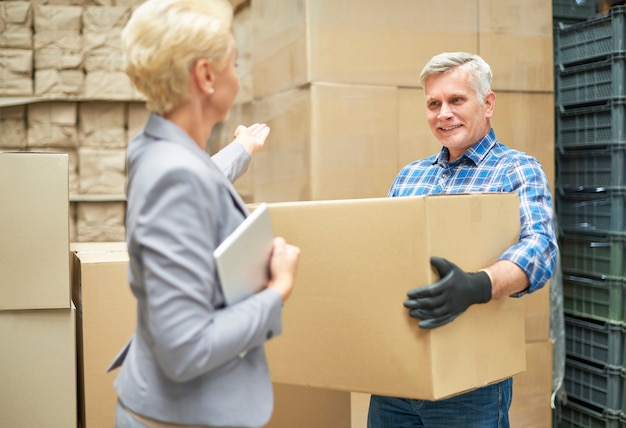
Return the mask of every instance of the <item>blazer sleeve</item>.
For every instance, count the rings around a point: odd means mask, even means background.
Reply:
[[[252,157],[241,144],[232,142],[211,157],[213,161],[228,179],[233,183],[246,172]]]
[[[238,357],[241,353],[261,345],[270,338],[282,332],[280,295],[276,291],[267,289],[235,305],[218,309],[211,304],[217,287],[213,251],[217,244],[221,216],[232,215],[232,202],[225,200],[220,187],[201,175],[182,168],[169,171],[158,179],[156,184],[147,195],[135,232],[141,259],[145,288],[145,307],[147,327],[154,340],[154,350],[159,364],[170,379],[177,381],[186,381],[218,367]]]

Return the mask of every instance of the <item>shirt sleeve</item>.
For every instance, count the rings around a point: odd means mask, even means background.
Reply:
[[[520,296],[527,292],[531,293],[541,288],[551,278],[556,262],[558,250],[554,227],[554,218],[551,194],[546,176],[538,160],[530,157],[524,157],[513,163],[507,176],[508,184],[505,186],[519,195],[521,228],[519,243],[511,247],[501,255],[500,260],[508,260],[518,265],[527,275],[530,285],[526,291],[515,295]]]

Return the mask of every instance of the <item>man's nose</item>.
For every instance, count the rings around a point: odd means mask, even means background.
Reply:
[[[448,104],[444,102],[441,106],[438,116],[439,119],[448,119],[453,115],[452,110]]]

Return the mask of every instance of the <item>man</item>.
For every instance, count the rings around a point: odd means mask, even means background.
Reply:
[[[428,124],[443,146],[439,154],[411,163],[402,169],[395,179],[389,192],[390,197],[446,193],[493,192],[515,192],[519,195],[521,228],[519,242],[505,251],[493,265],[472,273],[464,272],[451,261],[437,257],[431,258],[431,264],[441,277],[436,283],[408,291],[408,298],[404,303],[411,317],[419,319],[419,326],[428,329],[440,327],[452,321],[471,305],[511,296],[517,297],[538,290],[550,279],[556,262],[557,246],[554,230],[551,195],[546,176],[540,164],[535,158],[505,146],[498,141],[489,121],[494,113],[496,96],[491,89],[491,71],[489,65],[477,55],[459,52],[439,54],[433,57],[421,72],[420,78],[425,94]],[[428,427],[482,428],[509,427],[508,413],[512,398],[512,378],[440,401],[414,400],[373,395],[370,402],[367,428]],[[451,213],[451,220],[464,213]]]

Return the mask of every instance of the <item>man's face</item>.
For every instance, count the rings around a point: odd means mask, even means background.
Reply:
[[[427,113],[427,120],[432,132],[443,145],[450,150],[450,161],[456,160],[470,147],[476,143],[488,133],[491,127],[490,122],[495,104],[495,95],[492,91],[486,96],[485,103],[481,102],[476,91],[470,82],[470,76],[468,72],[457,67],[446,72],[432,75],[425,82],[425,90]]]

